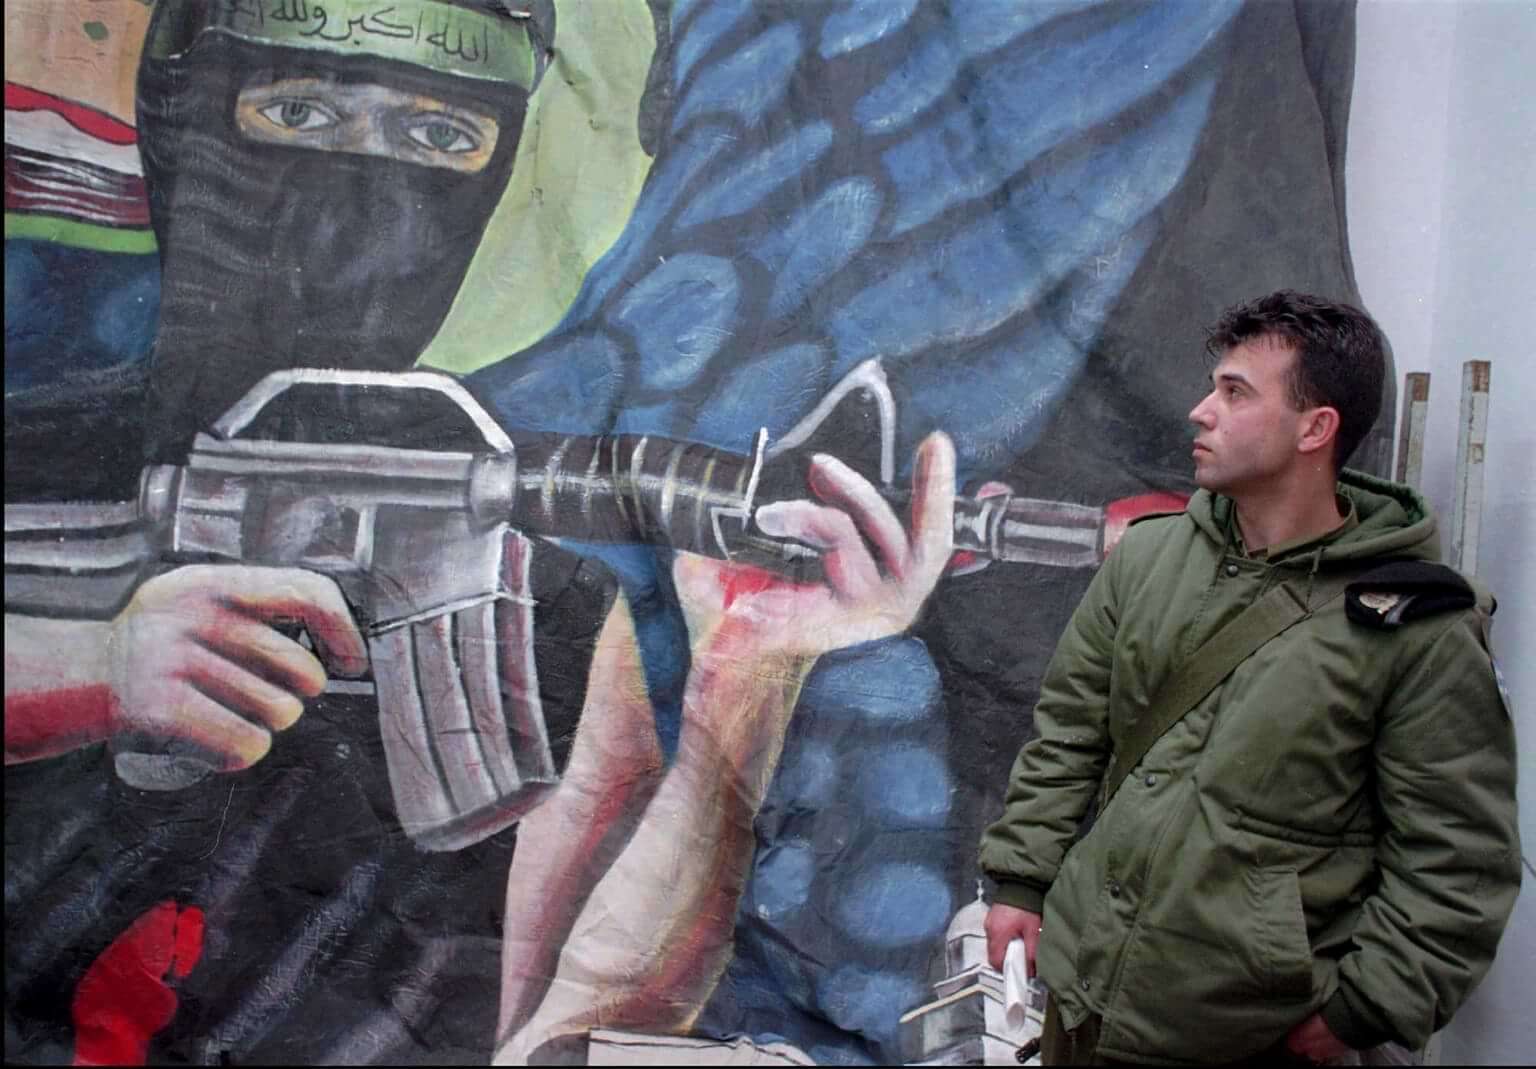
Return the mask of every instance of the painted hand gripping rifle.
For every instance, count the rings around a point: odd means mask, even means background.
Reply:
[[[374,691],[392,790],[400,823],[423,849],[459,849],[511,825],[559,780],[533,682],[527,534],[584,542],[657,544],[806,577],[818,571],[816,548],[763,534],[752,522],[758,506],[805,495],[805,457],[818,440],[873,443],[861,467],[894,503],[895,402],[877,362],[857,368],[794,430],[770,446],[763,431],[749,456],[645,435],[572,436],[505,431],[454,378],[431,372],[383,373],[301,369],[270,374],[195,441],[185,465],[147,467],[137,502],[5,506],[5,597],[7,614],[110,618],[148,577],[178,563],[229,562],[310,568],[336,580],[369,641],[373,684],[337,680],[331,688]],[[956,499],[955,549],[980,559],[1097,566],[1116,527],[1116,515],[1091,506],[1004,496]],[[119,749],[113,757],[119,777],[142,789],[182,788],[206,775],[210,766],[197,757]],[[1152,495],[1130,512],[1177,504],[1166,495]]]

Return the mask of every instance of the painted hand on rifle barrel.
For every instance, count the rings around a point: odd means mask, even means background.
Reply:
[[[729,960],[735,914],[751,867],[754,822],[779,758],[802,682],[822,652],[903,632],[916,617],[951,558],[955,475],[953,445],[938,433],[919,446],[907,523],[870,481],[830,457],[816,455],[809,467],[809,488],[818,500],[792,499],[765,506],[759,514],[771,535],[818,547],[822,564],[817,581],[797,581],[783,573],[691,554],[678,554],[673,575],[690,631],[692,651],[677,757],[663,772],[653,735],[637,658],[599,655],[570,769],[551,801],[524,819],[509,884],[499,1064],[516,1064],[548,1055],[595,1026],[687,1030]],[[585,829],[579,843],[569,829]]]
[[[759,507],[753,519],[765,534],[816,547],[819,552],[822,581],[798,582],[781,574],[693,555],[680,557],[674,571],[694,636],[732,645],[748,635],[754,657],[775,652],[801,658],[900,633],[910,626],[949,563],[953,542],[955,448],[945,434],[935,432],[920,445],[916,453],[909,515],[905,524],[885,496],[866,479],[834,457],[820,453],[811,459],[807,479],[817,499],[786,500]]]

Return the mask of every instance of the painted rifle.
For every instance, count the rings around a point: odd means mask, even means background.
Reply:
[[[762,504],[806,495],[804,459],[818,439],[872,443],[863,471],[898,506],[908,496],[894,489],[895,403],[877,362],[856,369],[797,427],[771,446],[763,430],[748,455],[687,442],[637,435],[570,436],[505,430],[458,380],[435,372],[393,373],[298,369],[268,375],[193,443],[186,464],[146,467],[136,502],[5,506],[5,598],[7,614],[110,619],[151,575],[177,564],[217,562],[304,567],[336,581],[369,641],[373,686],[337,680],[331,688],[375,690],[390,777],[401,822],[425,848],[457,849],[508,825],[544,796],[558,779],[543,723],[532,710],[507,702],[498,682],[506,667],[495,607],[526,598],[527,534],[578,542],[656,544],[810,578],[818,571],[815,547],[766,535],[752,521]],[[955,498],[954,549],[981,559],[1086,567],[1100,563],[1116,526],[1112,509],[1003,495]],[[117,773],[137,788],[172,789],[200,779],[210,767],[197,757],[120,750],[114,754]],[[531,636],[531,614],[517,632]]]

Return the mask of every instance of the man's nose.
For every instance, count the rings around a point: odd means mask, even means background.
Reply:
[[[1210,402],[1215,393],[1206,395],[1190,412],[1187,418],[1193,423],[1200,425],[1208,429],[1214,424],[1210,406]]]

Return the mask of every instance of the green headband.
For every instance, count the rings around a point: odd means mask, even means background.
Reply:
[[[467,77],[516,84],[530,93],[535,82],[536,58],[526,18],[500,17],[433,0],[213,0],[197,33],[215,31],[252,41],[340,54],[369,54]],[[169,42],[162,39],[151,44],[152,54],[165,59],[170,53]]]

